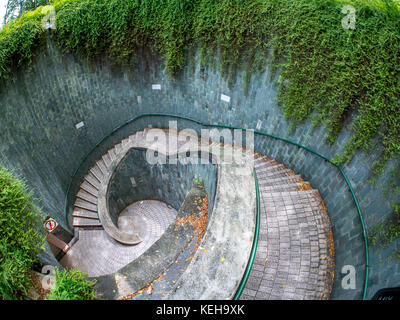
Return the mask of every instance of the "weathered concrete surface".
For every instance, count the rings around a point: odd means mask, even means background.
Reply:
[[[195,235],[195,228],[190,224],[187,223],[181,224],[177,222],[193,212],[189,210],[193,205],[194,199],[199,196],[199,189],[195,187],[189,191],[185,200],[177,215],[175,222],[171,224],[157,241],[146,251],[135,260],[129,263],[119,270],[114,273],[99,277],[96,277],[97,283],[95,287],[98,299],[121,299],[143,288],[156,279],[173,264],[179,255],[183,252],[193,239]],[[203,188],[200,192],[204,192]]]
[[[195,300],[219,300],[232,299],[237,290],[247,265],[251,250],[254,236],[256,212],[256,199],[254,177],[250,160],[245,168],[238,168],[232,165],[219,165],[217,194],[213,212],[200,247],[186,271],[177,283],[173,291],[164,298],[170,300],[180,299]]]

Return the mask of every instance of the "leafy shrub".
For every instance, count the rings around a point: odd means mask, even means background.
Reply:
[[[6,169],[0,167],[0,299],[19,299],[21,295],[26,293],[26,289],[30,286],[30,280],[29,271],[37,261],[37,254],[43,248],[43,244],[45,237],[44,233],[40,233],[38,226],[41,220],[39,209],[34,205],[34,201],[24,182],[20,180],[11,172]]]
[[[89,281],[85,279],[86,274],[78,270],[73,269],[68,271],[60,271],[57,267],[55,270],[56,277],[55,286],[46,297],[46,300],[93,300],[96,293],[93,288],[95,281]]]
[[[369,231],[368,236],[369,240],[372,245],[378,245],[384,247],[391,243],[392,241],[400,236],[400,205],[393,205],[393,210],[392,214],[381,223],[377,224]],[[393,253],[398,258],[400,258],[400,251]]]
[[[204,184],[203,178],[200,176],[196,177],[193,181],[193,184],[198,187],[199,186],[203,186]]]

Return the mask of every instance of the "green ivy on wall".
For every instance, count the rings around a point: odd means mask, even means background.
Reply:
[[[236,70],[242,69],[246,71],[244,82],[245,89],[253,72],[264,71],[267,64],[275,71],[279,71],[279,82],[278,101],[286,118],[295,126],[310,117],[315,125],[325,125],[327,129],[326,139],[329,144],[334,142],[347,120],[351,120],[353,134],[345,146],[343,153],[334,158],[337,163],[343,163],[352,159],[357,150],[380,152],[381,156],[371,167],[374,178],[372,182],[383,173],[389,161],[400,157],[400,7],[398,0],[165,0],[62,0],[49,2],[54,5],[56,14],[56,27],[55,34],[58,46],[67,52],[72,52],[89,59],[105,53],[120,64],[130,64],[138,49],[144,46],[153,48],[164,56],[166,72],[175,77],[187,62],[188,52],[197,48],[201,54],[201,66],[218,56],[221,73],[232,84]],[[10,22],[0,31],[0,79],[7,79],[15,68],[31,63],[37,48],[46,34],[41,25],[42,18],[49,14],[50,7],[46,6],[23,14],[20,18]],[[342,10],[349,4],[354,10],[354,25],[349,28],[344,28],[343,21],[350,13]],[[400,181],[400,166],[391,180]]]

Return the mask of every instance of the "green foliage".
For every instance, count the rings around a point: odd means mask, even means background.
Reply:
[[[41,21],[46,12],[41,6],[40,8],[33,12],[25,12],[19,19],[13,20],[2,28],[0,34],[0,79],[7,79],[12,71],[24,65],[30,65],[36,48],[40,45],[43,33]]]
[[[386,219],[381,223],[375,225],[368,233],[368,238],[372,245],[377,245],[383,247],[387,246],[400,236],[400,204],[393,205],[394,212]],[[396,251],[394,254],[395,257],[400,258],[400,251]]]
[[[37,256],[40,250],[43,249],[44,235],[37,231],[37,227],[41,220],[39,209],[35,207],[34,202],[24,182],[18,179],[10,172],[5,169],[0,167],[0,299],[19,299],[22,294],[26,293],[26,288],[30,286],[30,280],[29,271],[37,260]]]
[[[86,280],[86,274],[78,270],[73,269],[68,271],[61,271],[56,268],[55,271],[56,277],[55,286],[46,297],[46,300],[93,300],[96,293],[93,288],[94,284],[96,283],[95,280],[91,281]]]
[[[203,178],[200,176],[196,177],[193,181],[194,185],[197,186],[203,186],[204,184]]]
[[[168,0],[62,0],[54,2],[57,16],[57,28],[55,32],[58,45],[66,51],[70,51],[88,59],[104,53],[119,63],[129,65],[140,47],[151,47],[163,55],[166,70],[172,77],[177,75],[185,64],[186,53],[193,49],[200,49],[202,66],[218,54],[221,72],[232,86],[236,70],[245,69],[244,85],[246,89],[252,73],[263,70],[268,63],[272,71],[280,71],[278,101],[285,115],[295,126],[311,116],[314,125],[325,125],[327,129],[327,143],[334,142],[347,120],[351,120],[353,135],[346,144],[343,153],[334,159],[338,164],[351,160],[357,150],[380,152],[381,156],[373,165],[372,172],[376,178],[385,170],[388,161],[400,157],[400,13],[399,0]],[[33,54],[44,32],[40,27],[40,21],[44,14],[41,7],[5,26],[0,34],[0,79],[7,78],[13,68],[32,61]],[[341,24],[345,15],[341,12],[344,4],[351,4],[356,10],[356,29],[345,30]]]

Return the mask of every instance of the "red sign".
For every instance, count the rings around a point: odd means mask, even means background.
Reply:
[[[57,222],[53,219],[51,218],[47,220],[44,224],[45,229],[49,232],[53,231],[57,226]]]

